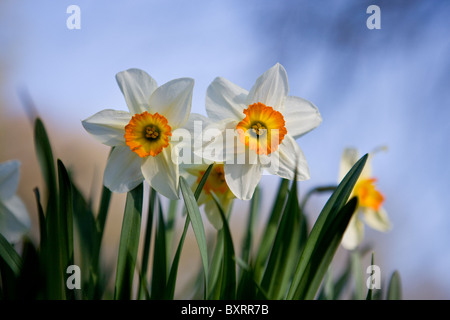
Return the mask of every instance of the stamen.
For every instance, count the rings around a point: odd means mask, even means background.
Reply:
[[[150,126],[146,127],[146,138],[151,139],[156,139],[159,135],[156,128],[153,126]]]
[[[267,128],[265,126],[258,122],[259,123],[257,123],[253,125],[252,124],[252,129],[254,133],[255,133],[259,136],[263,134],[267,131]]]

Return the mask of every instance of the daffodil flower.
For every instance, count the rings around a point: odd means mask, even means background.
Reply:
[[[170,81],[158,87],[156,81],[145,72],[138,69],[130,69],[116,74],[116,79],[126,101],[129,111],[103,110],[86,119],[82,123],[85,129],[103,144],[114,147],[106,166],[104,174],[104,185],[114,192],[122,193],[130,191],[138,185],[145,179],[151,187],[161,194],[172,199],[178,199],[179,174],[177,144],[171,140],[171,136],[188,121],[191,107],[194,80],[190,78],[181,78]]]
[[[383,232],[389,231],[392,227],[388,217],[387,213],[383,207],[384,197],[377,189],[375,184],[377,180],[372,175],[371,157],[370,156],[352,192],[350,198],[354,197],[358,197],[358,206],[355,213],[351,219],[342,239],[342,243],[343,247],[349,250],[353,250],[362,242],[364,235],[364,224],[362,218],[368,226],[376,230]],[[359,158],[359,154],[357,150],[353,148],[346,148],[343,153],[340,166],[340,171],[339,176],[341,180],[357,161]]]
[[[294,179],[296,172],[298,180],[307,180],[310,176],[308,165],[302,151],[295,140],[316,127],[321,123],[322,119],[318,109],[310,102],[304,99],[288,95],[289,88],[287,74],[283,66],[277,63],[258,78],[250,91],[244,89],[221,77],[216,78],[207,89],[206,104],[207,115],[216,123],[207,127],[204,131],[215,129],[216,134],[209,134],[207,137],[203,136],[202,154],[204,158],[214,161],[224,163],[224,169],[225,179],[230,189],[238,198],[246,200],[251,198],[257,185],[261,178],[264,168],[270,173],[290,180]],[[226,139],[230,130],[234,132],[239,139]],[[243,156],[247,157],[245,161],[234,161],[235,156]],[[206,150],[221,150],[221,152],[210,152]]]
[[[9,242],[13,243],[19,241],[22,236],[30,229],[31,223],[28,212],[23,202],[16,194],[19,182],[20,174],[20,162],[16,160],[12,160],[0,164],[0,232]]]
[[[198,200],[198,205],[200,206],[204,205],[204,211],[210,223],[218,230],[222,229],[223,224],[219,210],[213,198],[212,194],[215,194],[221,206],[225,213],[228,212],[235,197],[229,188],[225,179],[224,166],[222,163],[214,163],[210,173],[201,193]],[[203,163],[205,164],[192,165],[185,168],[185,171],[196,180],[192,182],[192,189],[194,191],[208,168],[209,164]]]

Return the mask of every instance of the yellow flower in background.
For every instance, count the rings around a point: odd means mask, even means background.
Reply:
[[[131,191],[145,179],[153,189],[168,198],[175,199],[179,197],[178,192],[179,178],[178,153],[171,151],[177,147],[177,143],[170,140],[176,129],[182,128],[188,121],[191,108],[194,80],[190,78],[181,78],[170,81],[163,85],[158,87],[156,81],[145,72],[138,69],[129,69],[116,75],[116,79],[126,101],[129,111],[118,111],[109,109],[100,111],[82,122],[84,128],[98,140],[106,145],[114,147],[105,169],[104,176],[104,185],[112,191],[120,193]]]
[[[215,163],[212,168],[207,180],[199,197],[198,204],[200,206],[204,205],[204,211],[210,223],[218,230],[222,228],[223,224],[219,210],[213,198],[212,194],[214,193],[217,197],[221,206],[226,214],[228,212],[235,197],[229,188],[225,179],[224,166],[222,163]],[[196,180],[192,184],[193,191],[195,190],[210,164],[203,163],[205,164],[192,165],[185,168],[185,171],[191,175]]]
[[[11,160],[0,164],[0,232],[9,242],[13,243],[19,241],[22,236],[31,228],[31,221],[27,210],[23,202],[16,194],[19,183],[20,173],[20,162],[16,160]]]
[[[353,250],[362,242],[364,235],[364,225],[363,220],[369,227],[382,232],[388,232],[392,227],[391,223],[385,210],[383,204],[385,199],[381,192],[377,189],[376,184],[377,179],[372,176],[371,155],[367,161],[365,166],[352,192],[350,198],[354,197],[358,197],[358,206],[355,213],[351,219],[342,239],[342,243],[343,247],[349,250]],[[358,160],[360,157],[357,149],[352,148],[348,148],[344,150],[341,160],[339,177],[341,182],[343,178]]]

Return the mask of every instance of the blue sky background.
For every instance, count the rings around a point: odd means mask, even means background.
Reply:
[[[207,86],[217,76],[222,76],[249,90],[257,77],[278,61],[285,67],[289,76],[290,94],[308,99],[318,107],[323,117],[323,123],[315,130],[298,140],[310,165],[311,180],[300,185],[301,190],[336,182],[341,152],[347,146],[358,147],[363,154],[381,145],[387,145],[390,151],[376,155],[373,165],[379,188],[386,197],[385,206],[394,225],[394,230],[387,235],[367,230],[367,241],[375,243],[376,252],[381,256],[386,276],[394,269],[400,269],[407,298],[450,298],[450,249],[450,219],[448,207],[450,172],[448,167],[450,126],[450,19],[450,3],[446,1],[330,1],[220,1],[95,1],[5,0],[0,3],[0,67],[2,71],[1,93],[10,115],[22,114],[16,88],[26,86],[44,119],[54,122],[62,134],[86,136],[79,121],[104,108],[125,109],[125,103],[113,77],[117,72],[133,67],[145,69],[160,85],[175,78],[188,76],[195,79],[193,112],[205,114],[204,102]],[[367,6],[375,4],[381,8],[381,30],[370,30],[366,28]],[[70,30],[66,28],[67,6],[77,4],[81,10],[81,30]],[[275,177],[264,177],[262,187],[269,197]],[[320,207],[326,198],[316,197],[310,205],[311,212]]]

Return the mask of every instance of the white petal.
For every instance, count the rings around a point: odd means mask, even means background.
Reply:
[[[381,208],[377,211],[367,208],[365,208],[363,212],[364,214],[364,219],[368,226],[369,226],[374,229],[382,232],[386,232],[390,230],[392,227],[391,223],[389,220],[387,213],[384,208]]]
[[[204,208],[205,214],[207,216],[208,220],[212,225],[215,229],[220,230],[223,226],[223,222],[218,208],[214,200],[210,199],[211,200],[207,201]]]
[[[27,210],[24,204],[19,197],[13,196],[6,200],[0,201],[0,232],[8,241],[13,243],[19,241],[22,236],[30,229],[31,225],[31,221]]]
[[[7,161],[0,164],[0,199],[7,199],[13,196],[16,192],[18,187],[20,175],[20,162],[17,160],[10,160],[12,161]]]
[[[342,180],[349,171],[350,171],[354,164],[358,161],[359,157],[359,153],[357,149],[353,148],[345,148],[343,152],[341,159],[339,171],[339,181],[343,181]]]
[[[161,153],[154,157],[150,156],[146,157],[142,162],[142,172],[146,180],[152,188],[154,188],[159,193],[170,199],[178,199],[179,197],[178,189],[179,173],[179,169],[177,159],[172,159],[172,146],[170,145],[163,149]]]
[[[141,183],[144,179],[141,170],[141,158],[127,146],[116,146],[113,150],[108,160],[104,174],[104,185],[112,191],[114,192],[121,193],[127,192],[133,189]]]
[[[262,174],[262,168],[260,164],[224,164],[224,168],[225,178],[228,185],[230,189],[237,198],[244,200],[248,200],[252,198],[255,189],[261,178]]]
[[[247,105],[259,102],[272,107],[276,110],[282,111],[285,99],[288,95],[289,89],[287,74],[284,68],[281,64],[278,63],[268,70],[258,78],[255,84],[249,92],[247,100]]]
[[[364,236],[364,226],[358,216],[359,212],[355,212],[355,213],[351,219],[347,228],[343,235],[342,242],[341,242],[344,248],[348,250],[352,250],[356,248],[362,241]]]
[[[190,141],[186,140],[183,137],[183,142],[178,145],[183,148],[190,153],[191,164],[200,164],[204,163],[202,157],[196,154],[195,151],[196,149],[201,155],[202,145],[202,137],[203,131],[207,126],[212,124],[211,119],[199,114],[191,113],[188,120],[184,125],[183,128],[189,131],[190,135]],[[180,166],[185,164],[181,159],[179,162]],[[172,136],[173,141],[174,136]],[[189,143],[189,145],[185,144]],[[183,155],[184,158],[184,152]]]
[[[322,122],[322,118],[316,106],[315,106],[310,102],[304,99],[298,97],[288,96],[285,102],[285,106],[283,114],[285,120],[285,124],[287,131],[290,135],[296,139],[315,128]]]
[[[268,156],[260,156],[261,161],[264,165],[265,169],[272,174],[274,174],[286,179],[293,180],[295,176],[295,172],[297,169],[297,180],[308,180],[310,176],[309,168],[305,157],[302,151],[294,139],[290,135],[286,135],[279,147],[279,150],[274,152]]]
[[[241,121],[245,116],[243,110],[247,107],[246,102],[248,91],[222,77],[217,77],[208,87],[206,95],[206,110],[209,117],[215,121],[220,121],[224,119],[229,118]]]
[[[125,141],[124,137],[125,131],[125,127],[130,121],[132,117],[130,113],[123,111],[119,111],[108,109],[99,112],[88,118],[82,122],[83,127],[99,141],[104,144],[110,146],[125,145]]]
[[[167,118],[169,124],[173,130],[184,125],[188,120],[191,109],[194,80],[190,78],[182,78],[170,81],[163,85],[157,88],[150,98],[150,108],[152,113],[158,113]]]
[[[236,128],[238,121],[230,119],[225,119],[225,120],[209,125],[204,129],[202,135],[194,140],[194,153],[204,159],[216,162],[234,162],[238,163],[239,159],[235,160],[233,156],[239,155],[244,153],[246,149],[245,145],[240,141]]]
[[[144,71],[139,69],[129,69],[119,73],[116,76],[117,82],[125,98],[128,107],[132,115],[141,113],[149,110],[149,105],[150,97],[157,87],[156,81]]]
[[[213,123],[213,121],[209,118],[197,113],[191,113],[189,116],[188,121],[184,124],[183,128],[185,128],[191,132],[197,134],[201,134],[204,128]],[[193,137],[195,138],[194,134]]]

